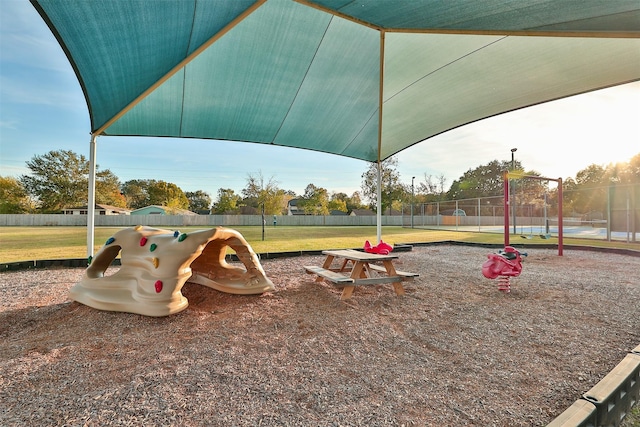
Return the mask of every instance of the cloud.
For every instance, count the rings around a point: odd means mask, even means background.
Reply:
[[[17,129],[17,124],[20,123],[16,120],[0,120],[0,129],[10,129],[14,130]]]
[[[68,73],[72,69],[54,36],[29,2],[25,1],[4,1],[2,5],[4,10],[0,17],[0,40],[3,62],[45,70],[58,73]]]

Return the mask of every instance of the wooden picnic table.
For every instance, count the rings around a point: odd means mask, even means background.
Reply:
[[[396,270],[392,261],[400,257],[395,254],[381,255],[349,249],[344,250],[329,250],[321,252],[327,256],[322,266],[303,266],[308,273],[317,275],[317,282],[326,280],[340,286],[344,286],[341,297],[341,301],[350,298],[356,286],[391,283],[397,295],[404,295],[403,281],[415,278],[419,274],[405,272]],[[332,267],[335,259],[341,260],[340,267]]]

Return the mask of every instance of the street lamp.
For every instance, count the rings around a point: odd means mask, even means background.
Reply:
[[[510,203],[512,207],[513,229],[513,234],[516,235],[516,211],[515,198],[516,194],[515,187],[515,179],[511,183],[511,189],[512,195]],[[515,169],[515,161],[514,154],[517,150],[517,148],[511,148],[511,171],[513,172]]]
[[[411,205],[411,227],[413,230],[414,226],[414,181],[415,177],[416,176],[412,177],[411,192],[412,192]]]

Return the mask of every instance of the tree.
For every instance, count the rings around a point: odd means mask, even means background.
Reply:
[[[366,205],[362,202],[362,198],[360,192],[356,191],[350,196],[350,197],[345,200],[347,205],[348,212],[352,212],[355,209],[362,209],[366,208]]]
[[[447,199],[451,200],[455,199],[459,200],[464,199],[483,197],[499,196],[504,193],[504,182],[503,177],[504,171],[511,169],[511,161],[503,161],[493,160],[487,164],[479,166],[474,169],[470,169],[462,175],[459,179],[454,181],[447,193]],[[522,170],[522,165],[519,161],[515,161],[515,170]]]
[[[21,182],[12,177],[6,177],[0,176],[0,214],[18,214],[27,213],[33,210],[33,204]]]
[[[608,165],[605,169],[603,177],[608,184],[635,184],[640,183],[640,153],[638,153],[627,162],[621,162]]]
[[[272,177],[266,180],[260,170],[257,175],[247,174],[247,186],[241,191],[244,197],[243,201],[247,205],[261,211],[264,206],[264,213],[268,215],[273,215],[282,214],[284,207],[285,192],[278,187],[277,181]]]
[[[329,204],[328,192],[325,188],[317,187],[313,184],[309,184],[305,189],[305,193],[298,203],[298,207],[303,210],[305,214],[316,215],[329,215],[328,202]]]
[[[212,212],[216,214],[236,214],[238,211],[238,204],[242,198],[239,195],[235,194],[234,190],[230,189],[219,188],[218,193],[217,199],[212,208]]]
[[[592,211],[605,212],[606,209],[607,191],[606,187],[610,184],[609,174],[606,168],[595,164],[592,164],[577,172],[575,180],[576,184],[576,191],[573,197],[572,207],[575,212],[584,214]]]
[[[126,200],[126,205],[132,209],[138,209],[149,205],[147,192],[148,180],[141,180],[137,179],[127,181],[122,185],[121,190]]]
[[[563,210],[570,214],[587,214],[593,212],[598,212],[603,216],[607,210],[610,202],[610,187],[614,186],[640,183],[640,153],[631,158],[628,162],[613,163],[606,166],[592,164],[577,172],[575,179],[569,178],[563,181]],[[557,200],[557,191],[552,192],[554,200]]]
[[[636,183],[636,184],[640,183],[640,152],[630,159],[627,165],[626,171],[627,179],[628,183]]]
[[[118,207],[127,207],[126,200],[120,189],[120,181],[114,174],[107,170],[108,171],[96,171],[96,186],[95,191],[96,203],[105,204]]]
[[[186,192],[185,195],[189,202],[189,210],[195,212],[202,211],[206,211],[210,209],[212,201],[210,194],[202,190],[198,190],[194,192]]]
[[[435,178],[431,175],[426,173],[424,175],[424,182],[419,182],[415,189],[414,187],[415,196],[423,202],[430,202],[444,200],[446,196],[446,193],[444,189],[447,180],[444,174],[441,174]]]
[[[22,175],[19,180],[28,194],[36,200],[42,212],[58,212],[66,207],[86,205],[88,198],[88,187],[89,163],[85,157],[68,150],[50,151],[51,152],[40,156],[36,155],[31,160],[26,162],[27,166],[31,171],[31,175]],[[96,203],[117,205],[123,201],[119,196],[119,181],[109,170],[99,171],[96,165]]]
[[[331,199],[328,203],[327,207],[330,213],[333,211],[338,211],[348,213],[347,205],[345,201],[344,200],[336,199]]]
[[[367,207],[362,203],[359,191],[355,191],[350,197],[345,193],[333,193],[330,198],[329,210],[340,210],[349,213],[356,209],[361,209]],[[344,208],[341,207],[344,203]]]
[[[479,166],[464,173],[459,179],[454,181],[446,194],[446,200],[459,200],[494,197],[488,201],[489,206],[502,206],[503,202],[502,197],[504,193],[504,171],[513,169],[511,161],[502,161],[494,160],[484,165]],[[516,177],[517,173],[511,177],[511,204],[516,207],[517,215],[524,216],[536,215],[544,209],[544,196],[547,189],[547,182],[534,179],[521,179]],[[532,170],[524,171],[521,162],[515,161],[515,171],[521,175],[540,176],[538,172]]]
[[[397,158],[392,156],[381,162],[381,192],[382,198],[381,202],[382,208],[382,214],[388,208],[392,206],[393,201],[402,200],[402,196],[404,192],[403,186],[400,182],[400,177],[399,173],[396,169],[398,164]],[[362,192],[365,198],[369,201],[369,205],[371,209],[377,211],[377,181],[378,167],[377,163],[371,163],[368,170],[362,176],[363,180],[361,186]]]
[[[147,191],[149,198],[149,204],[164,206],[171,210],[188,209],[189,205],[189,201],[183,191],[175,184],[166,182],[161,180],[159,181],[151,180]]]
[[[130,208],[137,209],[151,205],[157,205],[166,207],[171,210],[188,209],[189,205],[189,201],[184,193],[176,184],[167,182],[160,180],[131,180],[124,183],[122,187],[122,191]]]

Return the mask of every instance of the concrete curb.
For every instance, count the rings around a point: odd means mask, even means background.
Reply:
[[[636,404],[640,398],[640,345],[634,349],[611,371],[601,380],[548,425],[548,427],[583,427],[618,426],[625,417]]]

